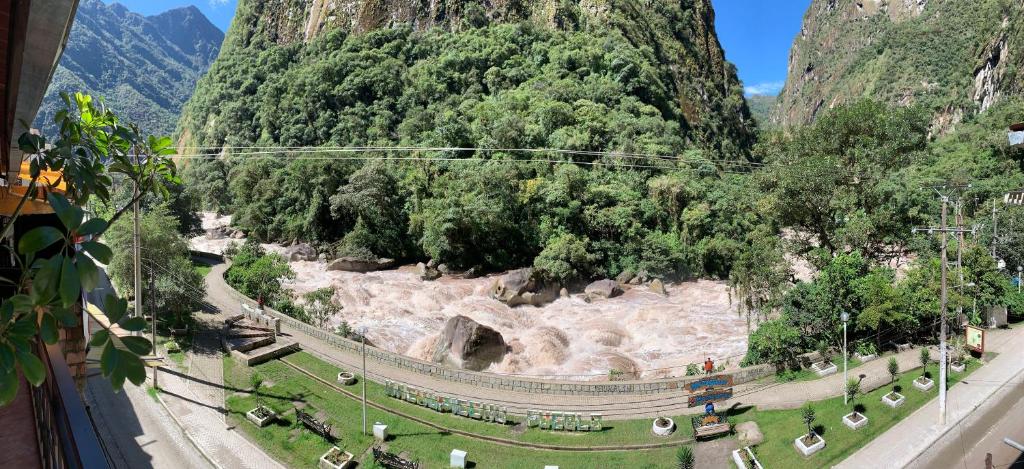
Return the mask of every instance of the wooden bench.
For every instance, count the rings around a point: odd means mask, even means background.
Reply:
[[[402,458],[399,456],[385,451],[378,446],[374,446],[372,449],[374,459],[376,463],[388,469],[419,469],[420,465],[419,462],[410,461]]]
[[[331,432],[332,426],[328,423],[319,421],[312,415],[300,409],[296,409],[296,413],[297,423],[300,423],[315,433],[328,440],[333,441],[333,437]]]
[[[706,439],[729,433],[731,432],[731,425],[726,417],[715,414],[709,415],[706,414],[698,416],[693,416],[691,420],[694,432],[694,439]]]

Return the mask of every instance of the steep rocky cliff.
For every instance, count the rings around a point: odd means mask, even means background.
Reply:
[[[407,72],[425,60],[415,49],[424,37],[488,30],[499,25],[519,24],[531,30],[544,29],[562,40],[582,35],[606,42],[606,47],[618,47],[617,41],[626,43],[640,62],[601,72],[618,73],[626,93],[657,109],[662,119],[678,124],[680,136],[689,145],[743,157],[752,143],[754,124],[742,95],[733,64],[726,62],[714,30],[714,14],[710,0],[658,0],[641,2],[622,0],[485,0],[479,1],[429,0],[241,0],[220,57],[200,84],[179,125],[184,143],[211,146],[252,143],[257,140],[282,143],[281,136],[267,130],[266,118],[244,108],[256,105],[252,97],[265,93],[273,77],[340,52],[336,49],[350,49],[355,39],[340,40],[386,30],[411,32],[402,41],[405,50],[377,50],[396,61],[398,76],[392,76],[396,86],[408,85]],[[478,89],[485,96],[501,92],[487,77],[485,67],[458,85]],[[305,145],[361,143],[323,136],[329,129],[315,129],[306,133],[319,135],[290,142]],[[628,80],[642,71],[654,84],[630,90]],[[384,129],[390,141],[408,138],[398,127],[399,119]],[[313,127],[326,113],[349,114],[351,107],[322,109],[310,122]],[[410,111],[396,106],[390,111],[401,116]],[[508,77],[517,84],[532,77]],[[441,95],[463,91],[452,86]],[[503,70],[505,63],[493,63],[488,66]],[[529,60],[550,60],[541,56]]]
[[[830,107],[861,97],[868,97],[899,105],[919,105],[933,113],[933,131],[949,132],[966,117],[982,112],[1009,95],[1020,94],[1024,83],[1015,76],[1024,62],[1024,0],[814,0],[805,16],[803,26],[792,47],[787,81],[774,116],[775,121],[787,126],[808,123]]]

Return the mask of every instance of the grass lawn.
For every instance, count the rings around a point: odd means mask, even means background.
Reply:
[[[244,413],[255,406],[255,398],[245,391],[237,391],[229,395],[226,403],[232,423],[281,462],[293,467],[310,467],[331,445],[307,430],[296,428],[293,408],[297,404],[305,406],[306,411],[326,420],[333,425],[338,446],[362,458],[366,467],[376,467],[368,450],[373,438],[361,434],[361,404],[304,375],[276,359],[255,368],[265,379],[265,402],[283,417],[278,422],[260,429],[245,419]],[[429,427],[368,407],[368,422],[382,421],[389,425],[389,433],[395,437],[388,441],[389,451],[396,453],[405,451],[429,468],[447,467],[449,452],[455,448],[465,450],[478,467],[537,468],[546,465],[557,465],[563,468],[592,467],[673,468],[675,447],[656,450],[589,453],[545,451],[511,447],[440,432]],[[586,434],[543,432],[531,428],[522,435],[523,440],[558,442],[572,441],[581,446],[612,443],[616,437],[604,436],[605,432]],[[230,388],[248,390],[249,369],[225,357],[225,384]],[[436,415],[464,421],[460,428],[476,430],[478,425],[495,426],[498,432],[510,432],[505,437],[511,437],[510,431],[499,426],[451,416]],[[607,436],[627,431],[617,422],[612,422],[616,428],[607,431]],[[371,398],[380,403],[383,394],[371,394]],[[378,386],[374,393],[382,393]]]
[[[208,275],[212,268],[212,266],[202,263],[196,262],[192,262],[195,268],[204,278]]]
[[[852,406],[844,406],[842,396],[812,403],[817,416],[814,425],[819,433],[826,441],[826,448],[806,459],[794,448],[794,439],[806,433],[806,425],[801,421],[801,409],[775,411],[741,410],[732,414],[733,423],[754,420],[765,437],[765,441],[756,447],[755,452],[761,463],[767,467],[784,467],[788,469],[829,467],[838,463],[932,399],[938,395],[938,384],[926,393],[912,386],[912,380],[922,375],[919,370],[901,374],[895,385],[901,387],[900,393],[906,397],[905,403],[895,410],[881,402],[881,397],[893,390],[893,386],[884,386],[869,393],[857,397],[854,403],[866,408],[861,412],[869,418],[869,424],[859,430],[851,430],[842,423],[842,417],[852,411]],[[964,373],[951,372],[949,376],[952,385],[981,366],[977,361],[971,361]],[[933,364],[926,369],[937,382],[938,371],[937,365]]]

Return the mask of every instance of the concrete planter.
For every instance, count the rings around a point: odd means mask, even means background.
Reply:
[[[913,380],[913,386],[918,389],[922,391],[928,391],[934,386],[934,382],[932,379],[921,376]]]
[[[732,458],[737,467],[741,469],[764,469],[764,466],[759,461],[749,446],[732,451]]]
[[[854,430],[857,430],[867,425],[868,423],[868,418],[862,414],[858,412],[853,412],[846,415],[842,418],[844,424],[848,427]]]
[[[905,401],[905,396],[894,391],[884,395],[883,395],[881,399],[883,403],[893,408],[901,407]]]
[[[858,360],[862,362],[867,362],[873,360],[877,358],[877,355],[875,354],[862,355],[858,353],[854,353],[854,357]]]
[[[954,363],[950,365],[950,369],[955,372],[960,373],[964,372],[966,368],[966,364],[961,362],[962,363]]]
[[[817,435],[814,435],[814,443],[808,445],[803,441],[806,435],[802,435],[794,440],[794,444],[798,451],[806,457],[818,452],[826,446],[825,440],[821,437]]]
[[[173,353],[180,352],[181,348],[179,344],[175,341],[172,340],[165,343],[165,348],[168,353]]]
[[[837,372],[838,368],[834,363],[828,362],[819,362],[811,365],[811,369],[820,377],[828,376]]]
[[[267,407],[261,406],[251,410],[246,413],[246,418],[261,428],[267,425],[276,419],[277,415]]]
[[[675,429],[675,425],[674,420],[670,418],[661,417],[654,420],[652,424],[652,430],[655,435],[662,436],[668,436],[672,434]]]
[[[338,447],[334,446],[319,458],[318,469],[343,469],[350,466],[354,458],[353,454],[342,450]]]
[[[356,382],[356,378],[353,373],[349,372],[339,372],[337,376],[337,382],[343,385],[351,385]]]

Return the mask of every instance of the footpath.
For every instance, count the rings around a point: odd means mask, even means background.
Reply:
[[[938,397],[934,399],[875,439],[835,467],[853,469],[872,467],[877,468],[919,468],[950,467],[951,462],[962,458],[985,434],[985,430],[1021,398],[1024,387],[1024,327],[1019,325],[1009,330],[994,331],[986,336],[986,349],[999,353],[998,356],[950,389],[947,395],[947,408],[946,425],[940,425]],[[982,461],[972,461],[971,467],[984,467]]]
[[[522,415],[528,410],[560,411],[602,414],[605,419],[616,420],[701,413],[702,407],[689,408],[685,392],[645,394],[629,394],[598,396],[558,395],[543,393],[516,392],[482,387],[450,381],[372,360],[367,360],[367,376],[376,382],[391,380],[460,399],[480,401],[506,406],[510,412]],[[784,383],[746,383],[734,387],[734,397],[722,404],[723,407],[756,405],[759,409],[790,409],[799,407],[808,401],[820,400],[841,395],[843,391],[843,377],[841,372],[821,379]],[[338,349],[321,340],[282,323],[282,334],[298,342],[303,350],[346,370],[361,373],[362,361],[360,354]],[[224,311],[238,311],[242,302],[251,302],[227,285],[223,276],[229,264],[217,262],[206,277],[208,301]],[[882,357],[850,370],[850,376],[864,375],[861,389],[870,390],[887,384],[890,379],[887,369],[888,357]],[[895,355],[903,372],[919,367],[919,349],[912,349]],[[989,338],[993,350],[999,351],[1002,343],[997,338],[1008,334],[1012,331],[994,331]]]

